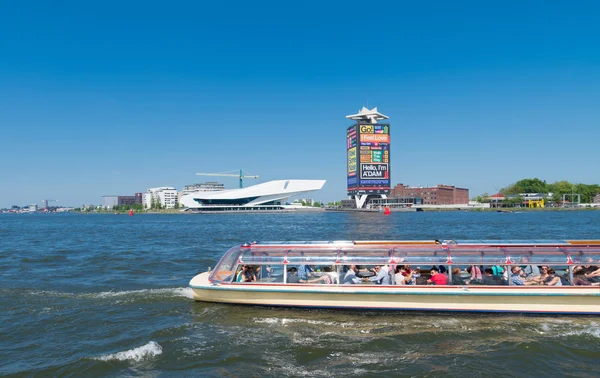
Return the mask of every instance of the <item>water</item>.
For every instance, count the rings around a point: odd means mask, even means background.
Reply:
[[[600,317],[554,317],[499,315],[357,312],[266,308],[196,303],[187,285],[192,276],[213,265],[230,246],[252,240],[449,239],[600,239],[600,211],[577,212],[474,213],[467,212],[368,214],[340,213],[295,214],[177,215],[0,215],[0,375],[85,376],[240,376],[295,377],[399,375],[418,376],[470,376],[543,374],[579,376],[597,375],[597,363],[600,359]]]

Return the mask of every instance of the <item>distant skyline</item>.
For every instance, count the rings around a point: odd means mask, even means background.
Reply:
[[[600,2],[511,1],[494,4],[476,1],[395,2],[371,4],[360,2],[304,2],[293,5],[279,2],[176,3],[148,2],[56,3],[34,2],[4,4],[0,17],[0,137],[0,208],[58,199],[58,205],[100,204],[104,194],[130,195],[157,186],[181,187],[197,182],[218,181],[230,188],[238,187],[238,179],[196,176],[195,172],[221,172],[242,169],[261,178],[244,180],[246,186],[277,179],[327,179],[324,189],[308,195],[324,203],[346,198],[345,130],[352,122],[344,118],[364,106],[375,107],[391,118],[391,182],[417,186],[452,185],[469,188],[471,197],[487,192],[491,194],[523,178],[537,177],[548,182],[567,180],[575,183],[600,184],[598,145],[600,138],[600,25],[597,21]]]

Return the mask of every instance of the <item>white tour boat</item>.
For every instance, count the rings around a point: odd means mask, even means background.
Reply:
[[[189,281],[196,301],[268,306],[353,309],[527,313],[600,315],[600,240],[538,241],[436,241],[345,241],[301,242],[254,242],[234,247],[227,251],[213,270],[199,274]]]

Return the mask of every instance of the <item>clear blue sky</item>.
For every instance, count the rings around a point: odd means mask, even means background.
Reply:
[[[391,118],[391,176],[393,184],[426,185],[446,184],[469,188],[471,197],[506,186],[522,178],[535,177],[551,182],[562,179],[590,184],[600,183],[598,149],[600,138],[600,2],[522,1],[341,2],[335,5],[319,2],[43,2],[5,2],[0,17],[0,207],[38,203],[45,198],[58,199],[62,205],[100,204],[102,194],[128,195],[154,186],[181,186],[218,178],[194,176],[196,172],[222,172],[241,168],[261,178],[247,184],[277,179],[327,179],[325,187],[311,196],[324,202],[344,198],[346,193],[345,115],[357,112],[362,105],[376,106]],[[237,187],[237,179],[220,179],[229,187]]]

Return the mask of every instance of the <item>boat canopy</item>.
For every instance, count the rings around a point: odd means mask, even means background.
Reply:
[[[495,245],[487,241],[482,244],[464,242],[398,241],[363,242],[341,241],[319,241],[317,242],[256,242],[234,247],[227,251],[215,268],[210,277],[211,282],[232,282],[238,265],[383,265],[391,264],[400,265],[422,265],[426,266],[441,265],[480,265],[484,266],[497,265],[540,265],[559,266],[600,262],[600,241],[587,241],[581,244],[561,241],[552,243],[536,241],[531,243],[518,242],[495,242]]]

